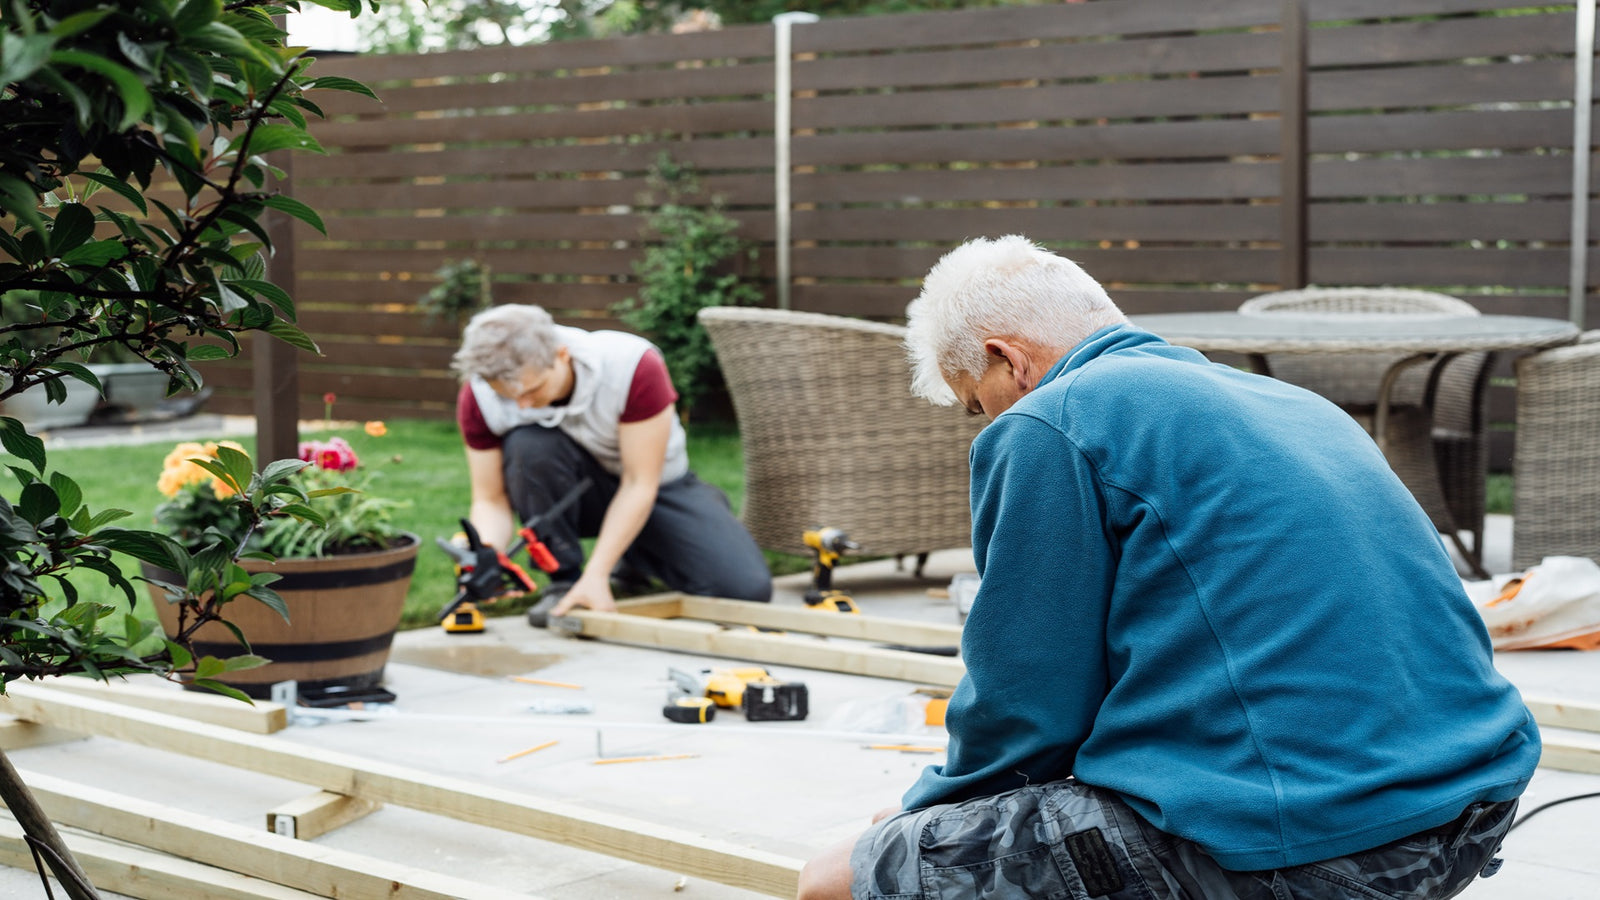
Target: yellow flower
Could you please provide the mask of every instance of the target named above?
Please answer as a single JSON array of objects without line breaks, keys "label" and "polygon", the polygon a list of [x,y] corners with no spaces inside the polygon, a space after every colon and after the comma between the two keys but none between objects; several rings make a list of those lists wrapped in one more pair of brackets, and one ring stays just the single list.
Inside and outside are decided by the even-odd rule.
[{"label": "yellow flower", "polygon": [[385,435],[387,431],[386,424],[382,421],[375,420],[366,422],[364,428],[367,435],[374,437],[381,437]]},{"label": "yellow flower", "polygon": [[204,447],[196,442],[185,442],[177,445],[165,458],[163,468],[157,487],[164,496],[174,497],[184,485],[203,481],[212,477],[209,473],[191,461],[196,458],[202,458],[208,455]]},{"label": "yellow flower", "polygon": [[175,446],[164,459],[162,472],[158,480],[157,489],[166,497],[174,497],[184,486],[209,480],[215,496],[225,498],[234,495],[234,489],[195,463],[195,459],[216,459],[218,447],[226,447],[242,452],[246,452],[241,445],[233,441],[201,443],[193,442],[182,442]]}]

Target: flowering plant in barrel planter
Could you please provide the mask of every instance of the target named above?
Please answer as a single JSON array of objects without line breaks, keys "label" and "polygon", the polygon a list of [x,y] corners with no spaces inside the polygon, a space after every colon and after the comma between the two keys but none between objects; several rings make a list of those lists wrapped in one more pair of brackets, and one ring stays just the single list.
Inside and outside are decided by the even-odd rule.
[{"label": "flowering plant in barrel planter", "polygon": [[[300,443],[300,470],[286,482],[310,499],[315,516],[279,515],[267,519],[248,535],[240,564],[252,579],[265,575],[281,601],[230,608],[222,621],[206,623],[193,632],[197,652],[226,658],[248,653],[271,661],[266,666],[218,673],[212,677],[253,697],[265,698],[275,682],[295,680],[304,695],[372,692],[379,687],[391,640],[398,624],[420,541],[393,522],[392,513],[405,503],[373,493],[374,473],[362,468],[354,448],[341,437]],[[237,520],[243,513],[225,462],[243,455],[242,447],[227,441],[216,443],[179,443],[165,459],[157,487],[168,499],[156,509],[156,523],[190,552],[198,552],[220,533],[237,533]],[[147,565],[144,572],[162,625],[170,635],[183,634],[191,625],[189,608],[166,601],[181,594],[165,572]],[[368,434],[382,435],[382,423],[368,423]]]}]

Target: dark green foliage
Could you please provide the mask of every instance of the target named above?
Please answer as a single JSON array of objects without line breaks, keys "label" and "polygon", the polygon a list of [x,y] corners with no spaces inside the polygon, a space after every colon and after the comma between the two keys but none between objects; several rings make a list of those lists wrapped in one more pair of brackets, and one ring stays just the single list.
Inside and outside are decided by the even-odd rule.
[{"label": "dark green foliage", "polygon": [[[169,391],[201,386],[193,363],[237,354],[240,334],[260,330],[312,352],[316,347],[294,323],[293,300],[264,276],[272,241],[265,222],[269,210],[323,228],[317,213],[271,186],[278,171],[265,154],[321,149],[306,127],[319,108],[304,93],[315,88],[371,93],[350,79],[312,77],[311,60],[287,50],[272,17],[300,4],[217,0],[0,0],[0,304],[0,401],[39,384],[56,403],[65,397],[65,377],[100,385],[82,361],[113,349],[169,375]],[[73,672],[97,675],[136,670],[183,674],[212,687],[211,675],[261,662],[247,655],[234,660],[196,659],[186,645],[194,629],[241,596],[283,608],[266,575],[249,575],[237,564],[247,534],[269,516],[319,517],[290,476],[303,465],[297,460],[268,464],[258,475],[247,455],[228,451],[207,468],[236,491],[229,514],[192,553],[165,535],[113,526],[126,512],[93,508],[77,482],[49,468],[42,443],[15,419],[0,417],[0,436],[17,489],[0,495],[0,688],[11,678]],[[118,603],[134,604],[134,586],[113,559],[118,553],[179,573],[168,593],[183,609],[181,630],[156,653],[141,655],[132,648],[152,637],[149,626],[106,603],[79,601],[74,573],[92,573],[108,582]],[[360,0],[308,0],[317,5],[356,14]],[[175,183],[180,200],[168,189],[159,200],[152,189],[165,180]]]},{"label": "dark green foliage", "polygon": [[754,249],[736,235],[738,223],[724,214],[718,198],[692,206],[689,202],[699,194],[698,180],[691,168],[676,164],[664,154],[651,170],[651,187],[665,199],[648,217],[650,245],[634,268],[639,282],[638,294],[615,307],[623,321],[660,346],[680,399],[680,410],[686,414],[698,399],[718,389],[723,381],[708,337],[698,323],[695,313],[706,307],[756,304],[762,297],[761,291],[734,268],[740,257],[754,259]]},{"label": "dark green foliage", "polygon": [[434,273],[441,280],[418,300],[418,306],[427,313],[430,321],[447,321],[459,327],[473,314],[492,304],[492,279],[490,266],[476,259],[448,260]]}]

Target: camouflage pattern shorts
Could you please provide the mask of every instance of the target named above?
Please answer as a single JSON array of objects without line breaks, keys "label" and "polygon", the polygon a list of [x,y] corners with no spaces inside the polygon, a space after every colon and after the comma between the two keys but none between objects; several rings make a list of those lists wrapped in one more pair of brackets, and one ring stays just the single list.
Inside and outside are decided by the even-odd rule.
[{"label": "camouflage pattern shorts", "polygon": [[1349,898],[1437,900],[1454,896],[1482,871],[1493,872],[1491,862],[1513,820],[1517,801],[1471,804],[1456,821],[1361,853],[1277,870],[1243,872],[1224,869],[1194,843],[1157,830],[1113,794],[1067,780],[970,801],[900,813],[871,826],[855,845],[851,860],[854,900],[934,900],[938,898],[1056,898],[1063,900],[1215,900],[1345,900]]}]

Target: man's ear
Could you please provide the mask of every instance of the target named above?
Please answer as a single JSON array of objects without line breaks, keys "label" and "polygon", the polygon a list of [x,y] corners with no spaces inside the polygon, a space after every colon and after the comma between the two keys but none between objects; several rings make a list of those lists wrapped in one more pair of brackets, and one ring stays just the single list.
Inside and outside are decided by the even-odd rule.
[{"label": "man's ear", "polygon": [[991,337],[984,342],[985,351],[997,361],[1003,360],[1009,365],[1013,382],[1020,393],[1028,393],[1037,384],[1039,376],[1032,358],[1025,345],[1019,342],[1005,338]]}]

